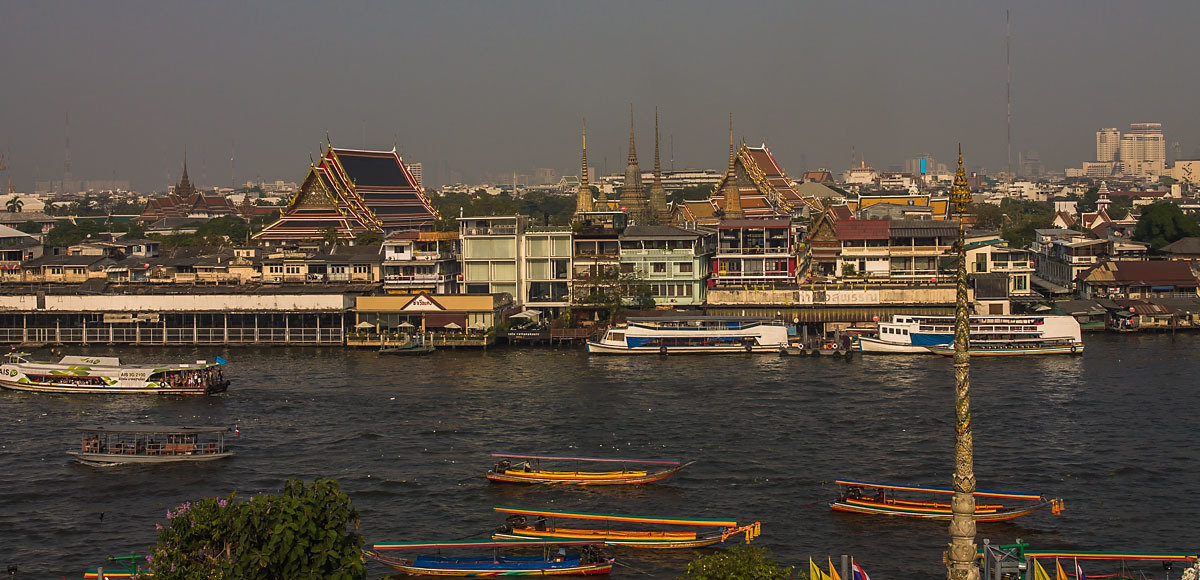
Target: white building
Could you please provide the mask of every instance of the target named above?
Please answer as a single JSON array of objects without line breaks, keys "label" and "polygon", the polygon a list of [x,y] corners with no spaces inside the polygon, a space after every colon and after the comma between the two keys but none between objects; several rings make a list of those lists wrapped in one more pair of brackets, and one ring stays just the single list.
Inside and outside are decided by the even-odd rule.
[{"label": "white building", "polygon": [[1135,177],[1156,177],[1163,174],[1165,168],[1166,154],[1165,142],[1161,123],[1132,123],[1130,127],[1130,132],[1121,136],[1120,147],[1120,158],[1122,171],[1126,176]]},{"label": "white building", "polygon": [[1117,161],[1117,157],[1119,153],[1121,137],[1119,130],[1115,128],[1104,128],[1096,133],[1096,161],[1101,163]]}]

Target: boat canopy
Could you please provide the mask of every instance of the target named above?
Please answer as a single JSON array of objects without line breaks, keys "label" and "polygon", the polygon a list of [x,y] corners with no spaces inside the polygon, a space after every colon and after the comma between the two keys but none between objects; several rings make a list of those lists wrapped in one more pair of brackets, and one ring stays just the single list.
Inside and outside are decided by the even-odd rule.
[{"label": "boat canopy", "polygon": [[515,459],[561,460],[570,461],[604,462],[627,463],[653,464],[664,465],[682,465],[682,460],[656,459],[631,459],[609,458],[576,457],[564,456],[555,456],[533,455],[506,453],[490,453],[492,457]]},{"label": "boat canopy", "polygon": [[735,316],[706,316],[696,315],[694,316],[645,317],[627,317],[626,322],[642,322],[681,321],[707,321],[758,322],[775,321],[775,318],[765,317]]},{"label": "boat canopy", "polygon": [[[872,482],[849,480],[835,480],[835,485],[866,487],[904,491],[949,494],[953,494],[954,490],[950,488],[936,487],[925,487],[896,485]],[[1015,493],[980,490],[975,490],[972,495],[979,497],[986,497],[1020,499],[1037,500],[1042,498],[1044,494],[1028,493]]]},{"label": "boat canopy", "polygon": [[734,527],[738,525],[736,520],[697,518],[681,518],[612,514],[536,509],[529,509],[506,506],[494,506],[495,512],[576,519],[662,524],[725,527]]},{"label": "boat canopy", "polygon": [[549,541],[537,539],[522,540],[513,539],[509,540],[483,540],[449,541],[403,542],[388,542],[373,544],[373,550],[426,549],[457,548],[499,548],[513,546],[569,546],[604,545],[604,541],[590,541],[586,540],[574,541]]},{"label": "boat canopy", "polygon": [[139,425],[131,424],[128,425],[92,426],[78,427],[77,431],[97,433],[143,433],[166,434],[189,434],[220,433],[229,431],[229,427],[201,426],[197,427],[183,426]]},{"label": "boat canopy", "polygon": [[1052,558],[1090,560],[1131,560],[1154,561],[1182,561],[1189,562],[1198,560],[1197,554],[1181,553],[1149,553],[1127,552],[1109,552],[1087,551],[1082,552],[1064,551],[1027,551],[1023,552],[1026,558]]},{"label": "boat canopy", "polygon": [[67,365],[96,366],[117,367],[122,365],[118,357],[102,357],[80,356],[63,356],[58,364]]}]

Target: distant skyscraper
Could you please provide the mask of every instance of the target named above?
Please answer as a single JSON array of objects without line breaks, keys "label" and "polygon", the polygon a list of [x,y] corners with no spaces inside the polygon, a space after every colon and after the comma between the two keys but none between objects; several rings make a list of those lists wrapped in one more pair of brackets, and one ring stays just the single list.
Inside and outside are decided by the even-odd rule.
[{"label": "distant skyscraper", "polygon": [[423,167],[421,162],[415,162],[411,163],[406,163],[406,165],[416,182],[417,187],[423,187]]},{"label": "distant skyscraper", "polygon": [[1161,175],[1165,169],[1166,153],[1166,145],[1163,134],[1161,123],[1132,123],[1130,127],[1130,132],[1122,136],[1120,142],[1120,156],[1122,171],[1126,176],[1137,177],[1147,177]]},{"label": "distant skyscraper", "polygon": [[1112,162],[1116,161],[1119,152],[1121,137],[1119,130],[1115,128],[1104,128],[1096,133],[1096,161],[1101,162]]}]

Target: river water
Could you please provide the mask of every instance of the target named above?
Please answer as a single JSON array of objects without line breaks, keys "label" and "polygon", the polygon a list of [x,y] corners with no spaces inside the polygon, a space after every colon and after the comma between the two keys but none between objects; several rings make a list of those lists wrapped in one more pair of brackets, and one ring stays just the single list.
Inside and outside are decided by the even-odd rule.
[{"label": "river water", "polygon": [[[822,501],[836,496],[835,478],[947,486],[953,469],[953,383],[950,359],[932,356],[878,356],[852,362],[768,355],[599,357],[571,347],[442,352],[426,357],[382,357],[373,352],[336,349],[172,349],[90,348],[86,354],[116,354],[130,362],[228,358],[229,393],[205,398],[73,397],[0,391],[0,563],[20,566],[17,578],[76,577],[111,554],[145,553],[169,507],[200,497],[277,491],[285,478],[336,477],[362,515],[361,531],[370,542],[481,537],[504,520],[490,506],[509,505],[623,513],[731,518],[763,522],[759,544],[790,565],[851,553],[876,580],[944,577],[941,555],[947,542],[947,524],[831,513]],[[1019,536],[1037,549],[1200,551],[1200,464],[1196,460],[1199,364],[1197,335],[1155,336],[1090,335],[1086,355],[972,360],[975,470],[981,489],[1034,491],[1065,498],[1066,510],[1057,517],[1046,511],[1009,523],[980,524],[979,537],[1006,544]],[[131,423],[241,426],[233,459],[207,464],[93,469],[72,462],[63,452],[77,443],[77,425]],[[491,466],[489,451],[692,459],[698,463],[666,482],[638,487],[570,488],[492,484],[476,476]],[[618,577],[673,578],[698,551],[618,551]],[[370,578],[387,570],[372,563]]]}]

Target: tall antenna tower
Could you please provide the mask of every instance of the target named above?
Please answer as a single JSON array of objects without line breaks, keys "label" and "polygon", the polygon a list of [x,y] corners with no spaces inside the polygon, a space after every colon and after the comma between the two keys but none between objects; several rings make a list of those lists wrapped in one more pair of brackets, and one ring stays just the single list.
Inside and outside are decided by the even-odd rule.
[{"label": "tall antenna tower", "polygon": [[1006,84],[1007,116],[1007,171],[1011,178],[1013,174],[1012,155],[1011,122],[1012,118],[1011,101],[1011,25],[1010,10],[1006,10],[1006,73],[1007,77]]},{"label": "tall antenna tower", "polygon": [[236,172],[235,168],[236,150],[236,145],[235,140],[231,137],[231,189],[236,189]]}]

